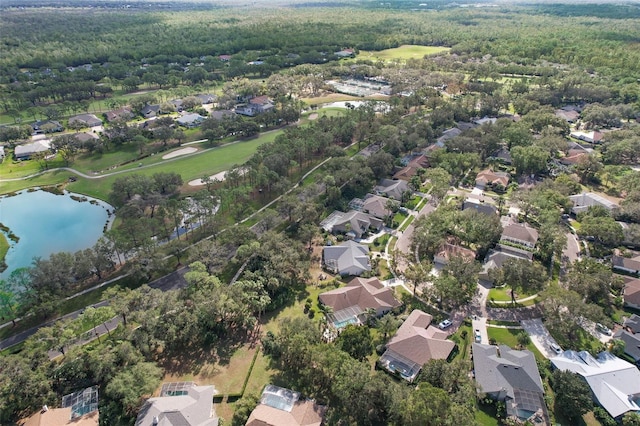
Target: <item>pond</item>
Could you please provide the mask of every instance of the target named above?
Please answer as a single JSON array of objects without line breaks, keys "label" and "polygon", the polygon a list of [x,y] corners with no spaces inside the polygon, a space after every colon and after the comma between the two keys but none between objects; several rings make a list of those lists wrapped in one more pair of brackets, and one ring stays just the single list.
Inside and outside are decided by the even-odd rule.
[{"label": "pond", "polygon": [[[11,271],[21,267],[30,266],[34,257],[46,258],[52,253],[65,251],[72,252],[92,247],[103,234],[105,228],[115,216],[108,214],[114,210],[108,203],[76,194],[66,193],[59,195],[41,190],[21,191],[15,195],[0,197],[0,222],[14,235],[20,239],[16,242],[7,237],[10,247],[5,259],[8,268],[0,274],[0,278],[8,277]],[[8,233],[4,232],[6,238]]]}]

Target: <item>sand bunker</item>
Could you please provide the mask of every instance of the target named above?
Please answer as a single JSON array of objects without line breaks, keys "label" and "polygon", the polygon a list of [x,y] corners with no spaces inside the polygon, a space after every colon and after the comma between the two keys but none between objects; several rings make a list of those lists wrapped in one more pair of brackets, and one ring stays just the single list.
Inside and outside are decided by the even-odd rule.
[{"label": "sand bunker", "polygon": [[318,114],[317,113],[313,113],[308,116],[309,121],[310,120],[316,120],[318,118]]},{"label": "sand bunker", "polygon": [[195,152],[199,150],[198,149],[194,147],[187,147],[172,152],[167,154],[163,155],[162,159],[168,159],[176,157],[183,155],[190,154]]},{"label": "sand bunker", "polygon": [[[219,181],[224,181],[226,176],[227,171],[223,171],[209,177],[212,182],[216,180]],[[203,179],[196,179],[189,182],[188,185],[193,186],[201,186],[206,184],[201,180]]]}]

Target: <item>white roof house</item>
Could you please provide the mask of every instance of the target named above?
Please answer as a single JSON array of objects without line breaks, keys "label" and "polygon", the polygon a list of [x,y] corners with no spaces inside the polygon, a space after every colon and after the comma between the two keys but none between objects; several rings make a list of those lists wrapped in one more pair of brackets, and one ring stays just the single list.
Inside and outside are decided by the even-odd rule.
[{"label": "white roof house", "polygon": [[633,364],[616,357],[608,352],[601,352],[596,359],[586,351],[578,352],[569,350],[549,360],[555,368],[565,371],[571,371],[583,377],[590,387],[594,398],[612,417],[617,418],[630,411],[640,412],[640,372]]},{"label": "white roof house", "polygon": [[351,275],[358,276],[366,271],[370,271],[371,267],[369,259],[369,247],[359,244],[353,241],[348,241],[336,246],[325,246],[323,249],[323,259],[325,267],[332,272],[345,276]]},{"label": "white roof house", "polygon": [[191,382],[165,383],[160,397],[149,398],[139,412],[135,425],[140,426],[218,426],[218,420],[213,407],[213,397],[216,389],[212,386],[198,386]]},{"label": "white roof house", "polygon": [[33,155],[40,152],[48,152],[50,148],[50,141],[46,140],[40,140],[35,142],[27,144],[21,145],[17,145],[14,150],[14,155],[17,160],[24,159],[29,159]]},{"label": "white roof house", "polygon": [[571,211],[572,213],[577,214],[588,210],[590,206],[595,206],[597,205],[605,207],[607,210],[611,211],[619,208],[619,205],[597,194],[590,192],[583,193],[570,196],[569,199],[573,202],[574,206]]}]

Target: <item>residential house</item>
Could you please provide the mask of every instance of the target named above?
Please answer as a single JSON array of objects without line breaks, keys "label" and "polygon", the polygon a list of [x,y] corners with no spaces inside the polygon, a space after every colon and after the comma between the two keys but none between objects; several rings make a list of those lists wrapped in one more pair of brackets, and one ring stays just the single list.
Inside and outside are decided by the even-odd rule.
[{"label": "residential house", "polygon": [[98,426],[99,422],[98,399],[98,387],[94,386],[71,394],[65,395],[62,399],[61,408],[50,408],[46,405],[38,412],[29,417],[18,422],[18,426]]},{"label": "residential house", "polygon": [[196,127],[200,125],[206,118],[197,113],[189,113],[191,114],[186,114],[177,119],[176,121],[179,125],[190,128]]},{"label": "residential house", "polygon": [[463,201],[462,210],[472,209],[489,216],[495,216],[498,214],[498,210],[496,206],[490,203],[486,203],[480,200],[472,198],[468,198]]},{"label": "residential house", "polygon": [[230,110],[213,110],[215,111],[211,111],[209,117],[215,120],[220,120],[229,119],[235,116],[234,112]]},{"label": "residential house", "polygon": [[613,336],[614,339],[618,339],[623,341],[625,345],[624,353],[633,359],[636,364],[640,363],[640,334],[633,333],[623,329],[619,329]]},{"label": "residential house", "polygon": [[506,188],[509,182],[510,178],[509,174],[505,172],[495,172],[489,169],[485,169],[477,174],[476,181],[476,186],[481,189],[483,189],[488,186],[499,187]]},{"label": "residential house", "polygon": [[217,96],[210,94],[199,94],[195,96],[205,105],[214,103],[217,98]]},{"label": "residential house", "polygon": [[506,261],[510,259],[520,259],[532,261],[533,255],[531,251],[520,249],[514,247],[498,244],[495,250],[490,250],[488,253],[483,265],[483,269],[479,274],[479,279],[481,283],[490,286],[493,284],[493,280],[490,276],[489,271],[495,268],[501,268]]},{"label": "residential house", "polygon": [[389,216],[393,214],[393,211],[389,208],[391,203],[399,207],[399,205],[397,202],[387,198],[372,194],[367,194],[363,200],[360,209],[363,212],[375,217],[379,219],[385,220]]},{"label": "residential house", "polygon": [[463,132],[460,128],[454,127],[443,131],[442,135],[436,140],[435,146],[439,147],[440,148],[444,147],[446,142],[447,141],[454,138],[458,136]]},{"label": "residential house", "polygon": [[640,334],[640,316],[635,314],[633,314],[623,322],[623,328],[634,334]]},{"label": "residential house", "polygon": [[383,220],[363,212],[352,210],[346,213],[338,212],[334,212],[332,221],[323,225],[324,229],[333,233],[343,233],[348,237],[354,239],[359,239],[371,229],[376,230],[380,230],[384,224]]},{"label": "residential house", "polygon": [[315,401],[302,398],[300,393],[284,388],[269,384],[264,389],[259,403],[250,415],[245,426],[322,426],[327,407],[316,404]]},{"label": "residential house", "polygon": [[447,265],[452,257],[461,257],[469,262],[475,260],[476,253],[472,250],[454,244],[448,243],[443,243],[440,247],[437,252],[434,256],[434,264],[443,266]]},{"label": "residential house", "polygon": [[612,257],[612,265],[614,270],[622,271],[633,274],[640,274],[640,255],[637,254],[633,257],[629,258],[625,257],[615,254]]},{"label": "residential house", "polygon": [[250,98],[247,104],[240,104],[235,107],[235,112],[238,114],[252,117],[272,110],[275,106],[267,95]]},{"label": "residential house", "polygon": [[183,100],[181,99],[174,99],[169,102],[175,109],[175,111],[180,112],[184,111],[183,110]]},{"label": "residential house", "polygon": [[16,160],[26,160],[30,159],[34,155],[40,153],[48,153],[50,149],[50,141],[46,140],[39,140],[32,143],[21,145],[17,145],[14,150],[14,156]]},{"label": "residential house", "polygon": [[72,135],[80,142],[85,143],[90,141],[94,141],[99,139],[98,135],[94,133],[80,132],[81,133],[76,133]]},{"label": "residential house", "polygon": [[595,358],[586,351],[578,352],[568,350],[550,360],[553,367],[560,370],[574,372],[581,376],[591,388],[593,398],[598,403],[615,419],[619,419],[628,411],[640,411],[640,371],[632,364],[619,358],[608,352],[602,352]]},{"label": "residential house", "polygon": [[569,123],[574,123],[579,119],[580,115],[581,114],[577,111],[572,109],[559,109],[555,110],[555,116],[560,118],[563,119]]},{"label": "residential house", "polygon": [[363,315],[369,309],[375,310],[376,317],[380,317],[397,307],[401,306],[401,302],[396,299],[392,288],[384,286],[378,278],[374,277],[369,279],[361,278],[354,278],[344,287],[339,288],[322,293],[318,296],[320,303],[331,308],[332,312],[327,315],[331,323],[337,328],[341,328],[349,324],[356,324],[360,323]]},{"label": "residential house", "polygon": [[129,108],[123,107],[112,111],[105,112],[105,117],[108,122],[110,122],[121,119],[124,120],[129,120],[135,117]]},{"label": "residential house", "polygon": [[216,392],[213,386],[198,386],[192,382],[164,383],[159,397],[148,398],[140,410],[135,425],[140,426],[214,426],[218,426],[218,420],[213,405],[213,397]]},{"label": "residential house", "polygon": [[155,117],[160,114],[160,105],[156,104],[154,105],[147,105],[141,109],[141,115],[145,118],[150,118]]},{"label": "residential house", "polygon": [[429,161],[427,157],[423,154],[422,154],[412,159],[401,169],[393,175],[393,179],[398,179],[408,181],[410,181],[412,177],[418,174],[419,170],[426,169],[429,165]]},{"label": "residential house", "polygon": [[341,58],[351,57],[355,57],[355,50],[351,48],[347,48],[349,49],[344,49],[340,51],[334,52],[335,55]]},{"label": "residential house", "polygon": [[0,162],[1,164],[4,160],[6,155],[5,153],[4,146],[0,146]]},{"label": "residential house", "polygon": [[490,156],[494,159],[502,163],[507,165],[511,165],[512,163],[512,158],[509,150],[505,147],[501,147],[498,151],[495,152]]},{"label": "residential house", "polygon": [[601,206],[612,212],[616,211],[619,207],[619,205],[598,194],[590,192],[582,192],[584,193],[568,196],[574,205],[570,212],[576,215],[587,210],[592,206]]},{"label": "residential house", "polygon": [[404,379],[410,382],[415,380],[424,364],[434,359],[447,359],[455,347],[455,342],[446,339],[448,334],[431,324],[432,316],[420,310],[413,310],[386,346],[386,350],[377,363],[390,372],[399,374]]},{"label": "residential house", "polygon": [[382,179],[376,187],[374,187],[374,191],[379,195],[382,195],[395,200],[401,201],[407,192],[412,192],[407,182],[403,180]]},{"label": "residential house", "polygon": [[524,423],[528,421],[535,425],[550,425],[548,413],[544,398],[544,389],[534,354],[527,350],[514,350],[505,345],[496,346],[474,343],[472,347],[475,378],[480,393],[484,393],[488,397],[505,403],[507,417],[516,419],[520,422]]},{"label": "residential house", "polygon": [[495,117],[489,117],[485,116],[484,118],[478,119],[473,120],[473,124],[475,124],[479,126],[481,126],[485,124],[494,124],[497,120],[497,118]]},{"label": "residential house", "polygon": [[[623,277],[625,282],[623,291],[623,295],[624,305],[633,308],[640,309],[640,279],[625,276]],[[640,325],[637,331],[634,332],[640,332]]]},{"label": "residential house", "polygon": [[534,249],[539,237],[538,231],[524,223],[513,223],[504,227],[500,240],[500,241],[520,245],[532,250]]},{"label": "residential house", "polygon": [[589,153],[584,150],[578,149],[569,149],[566,155],[558,160],[560,163],[567,166],[572,166],[580,163],[584,159],[588,158]]},{"label": "residential house", "polygon": [[76,125],[84,127],[93,127],[100,126],[104,123],[98,117],[93,114],[81,114],[68,119],[69,126],[74,126]]},{"label": "residential house", "polygon": [[332,272],[345,276],[358,276],[363,273],[371,270],[369,255],[369,249],[366,245],[362,245],[352,241],[348,241],[336,246],[325,246],[323,249],[323,263],[326,269]]},{"label": "residential house", "polygon": [[65,129],[58,121],[48,120],[43,121],[38,121],[32,124],[31,126],[35,134],[42,134],[47,133],[61,132]]},{"label": "residential house", "polygon": [[229,62],[231,59],[231,55],[225,54],[218,56],[218,59],[223,62]]},{"label": "residential house", "polygon": [[597,143],[601,142],[603,138],[603,134],[598,131],[588,131],[590,132],[578,131],[571,131],[570,135],[571,137],[590,143]]}]

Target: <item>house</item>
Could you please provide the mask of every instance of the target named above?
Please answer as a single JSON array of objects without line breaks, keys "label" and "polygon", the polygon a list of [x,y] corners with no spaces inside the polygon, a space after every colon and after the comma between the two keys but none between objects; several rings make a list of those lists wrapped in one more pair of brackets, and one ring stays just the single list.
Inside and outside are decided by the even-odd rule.
[{"label": "house", "polygon": [[569,123],[574,123],[579,119],[580,115],[581,114],[577,111],[572,109],[556,109],[554,115],[568,122]]},{"label": "house", "polygon": [[407,318],[386,346],[386,350],[379,360],[378,365],[392,373],[396,373],[409,382],[413,382],[424,365],[432,359],[447,359],[455,347],[455,342],[446,339],[448,334],[431,324],[432,316],[420,310],[415,309]]},{"label": "house", "polygon": [[471,209],[479,212],[489,216],[495,216],[499,213],[497,207],[492,204],[488,203],[472,198],[467,198],[463,203],[462,210],[466,210]]},{"label": "house", "polygon": [[164,383],[159,397],[148,398],[140,410],[135,425],[140,426],[214,426],[218,426],[218,420],[213,405],[213,397],[216,392],[213,386],[198,386],[192,382]]},{"label": "house", "polygon": [[403,169],[401,169],[393,175],[393,179],[398,179],[408,181],[410,181],[412,177],[418,174],[419,170],[429,168],[429,159],[423,154],[422,154],[410,160]]},{"label": "house", "polygon": [[494,124],[497,120],[497,118],[495,117],[488,117],[486,116],[480,119],[473,120],[473,124],[480,126],[487,124]]},{"label": "house", "polygon": [[558,160],[560,163],[567,166],[572,166],[578,164],[582,161],[587,158],[589,154],[585,150],[575,149],[569,149],[566,155]]},{"label": "house", "polygon": [[355,53],[354,49],[348,48],[349,49],[344,49],[340,51],[334,52],[335,55],[341,58],[351,57],[355,57]]},{"label": "house", "polygon": [[391,203],[399,207],[399,205],[397,202],[387,198],[372,194],[367,194],[363,200],[360,209],[363,212],[382,220],[393,214],[393,211],[389,208]]},{"label": "house", "polygon": [[21,145],[17,145],[14,150],[14,156],[16,160],[28,160],[34,155],[38,153],[48,153],[50,149],[50,141],[46,140],[40,140],[35,142],[27,144]]},{"label": "house", "polygon": [[495,172],[489,169],[485,169],[477,174],[476,181],[476,186],[481,189],[483,189],[487,186],[501,186],[502,188],[506,188],[509,182],[510,177],[508,173],[504,172]]},{"label": "house", "polygon": [[336,246],[325,246],[323,249],[323,263],[326,269],[332,272],[345,276],[358,276],[363,273],[371,270],[371,266],[369,260],[369,247],[359,244],[353,241],[348,241]]},{"label": "house", "polygon": [[249,116],[253,116],[264,113],[270,111],[274,108],[274,105],[270,99],[266,95],[250,98],[247,104],[241,104],[236,106],[235,111],[238,114]]},{"label": "house", "polygon": [[47,133],[61,132],[65,129],[58,121],[48,120],[43,121],[38,121],[32,124],[31,126],[35,134],[42,134]]},{"label": "house", "polygon": [[624,257],[617,254],[612,255],[612,265],[614,270],[622,271],[633,274],[637,274],[640,273],[640,255],[637,255],[631,258]]},{"label": "house", "polygon": [[443,243],[440,247],[437,252],[434,256],[434,264],[443,266],[448,264],[450,259],[453,257],[461,257],[468,262],[472,262],[475,258],[476,253],[472,250],[454,244],[448,243]]},{"label": "house", "polygon": [[640,334],[636,334],[623,329],[621,329],[615,332],[612,338],[622,340],[625,344],[624,353],[630,357],[634,360],[637,365],[640,361]]},{"label": "house", "polygon": [[61,408],[50,408],[45,405],[40,411],[25,419],[18,422],[18,426],[98,426],[99,422],[98,399],[98,387],[94,386],[71,394],[65,395],[62,399]]},{"label": "house", "polygon": [[619,358],[608,352],[602,352],[595,358],[586,351],[578,352],[568,350],[550,360],[553,367],[565,371],[571,371],[583,377],[591,389],[594,400],[600,404],[614,419],[618,419],[628,411],[640,411],[640,371],[632,364]]},{"label": "house", "polygon": [[374,191],[379,195],[382,195],[399,201],[402,200],[406,193],[411,191],[407,182],[403,180],[382,179],[376,187],[374,187]]},{"label": "house", "polygon": [[0,163],[4,161],[6,155],[5,153],[4,146],[0,146]]},{"label": "house", "polygon": [[110,122],[121,119],[124,120],[129,120],[135,117],[129,108],[123,107],[112,111],[105,112],[105,117],[108,122]]},{"label": "house", "polygon": [[234,117],[235,117],[235,115],[233,111],[229,110],[215,110],[210,112],[209,117],[210,118],[215,120],[219,120],[230,119]]},{"label": "house", "polygon": [[376,317],[380,317],[397,307],[401,306],[401,302],[396,299],[392,288],[384,286],[378,278],[374,277],[369,279],[361,278],[354,278],[344,287],[339,288],[322,293],[318,296],[319,300],[323,305],[331,308],[332,312],[327,315],[331,323],[337,328],[341,328],[349,324],[356,324],[361,322],[361,316],[369,309],[374,309],[376,313]]},{"label": "house", "polygon": [[145,118],[150,118],[155,117],[160,114],[160,105],[156,104],[154,105],[147,105],[141,109],[141,115]]},{"label": "house", "polygon": [[229,62],[231,59],[231,55],[225,54],[218,56],[218,59],[223,62]]},{"label": "house", "polygon": [[97,135],[93,133],[79,132],[81,133],[76,133],[72,135],[81,143],[85,143],[90,141],[94,141],[99,139],[98,135]]},{"label": "house", "polygon": [[502,163],[507,165],[511,165],[512,163],[512,158],[509,150],[505,147],[501,147],[498,151],[495,152],[490,156],[494,159],[501,162]]},{"label": "house", "polygon": [[[627,277],[623,277],[625,282],[623,291],[623,295],[624,305],[633,308],[640,309],[640,280],[635,278]],[[633,332],[640,332],[640,325],[638,330]]]},{"label": "house", "polygon": [[530,249],[534,249],[539,237],[538,231],[524,223],[514,223],[504,227],[503,232],[499,241],[516,244]]},{"label": "house", "polygon": [[445,146],[445,142],[458,136],[462,133],[462,132],[463,131],[456,127],[443,131],[442,135],[436,140],[436,144],[434,144],[438,147],[443,147]]},{"label": "house", "polygon": [[77,125],[79,127],[94,127],[103,125],[102,120],[101,120],[93,114],[81,114],[68,119],[69,126],[73,126]]},{"label": "house", "polygon": [[189,113],[191,114],[186,114],[177,119],[176,121],[179,125],[190,128],[196,127],[200,125],[206,118],[197,113]]},{"label": "house", "polygon": [[633,314],[623,322],[623,327],[629,331],[634,334],[636,334],[640,333],[640,316],[635,314]]},{"label": "house", "polygon": [[590,143],[597,143],[601,142],[603,138],[603,133],[596,131],[585,132],[581,131],[572,131],[570,134],[571,137]]},{"label": "house", "polygon": [[174,99],[169,102],[175,109],[175,111],[182,112],[183,110],[183,100],[181,99]]},{"label": "house", "polygon": [[359,239],[371,229],[378,231],[384,226],[383,220],[365,213],[353,210],[352,210],[337,218],[330,230],[330,232],[336,233],[337,232],[345,234],[350,238],[355,238]]},{"label": "house", "polygon": [[490,250],[488,253],[483,266],[483,270],[478,275],[480,282],[486,285],[493,285],[493,280],[490,276],[489,271],[495,268],[501,268],[506,261],[510,259],[520,259],[532,261],[533,255],[531,251],[520,249],[514,247],[498,244],[495,250]]},{"label": "house", "polygon": [[472,347],[475,378],[480,393],[484,393],[492,399],[504,402],[506,410],[507,417],[516,419],[523,423],[528,420],[534,425],[550,425],[548,413],[544,398],[544,389],[534,354],[527,350],[514,350],[505,345],[496,346],[474,343]]},{"label": "house", "polygon": [[210,104],[214,103],[217,98],[217,96],[210,94],[199,94],[195,96],[203,103],[201,104]]},{"label": "house", "polygon": [[264,389],[259,403],[250,415],[245,426],[322,426],[327,407],[316,404],[314,400],[302,399],[301,393],[269,384]]},{"label": "house", "polygon": [[598,205],[603,207],[612,212],[619,209],[619,205],[598,194],[590,192],[582,192],[584,193],[568,196],[574,205],[570,212],[576,215],[589,209],[589,207]]}]

